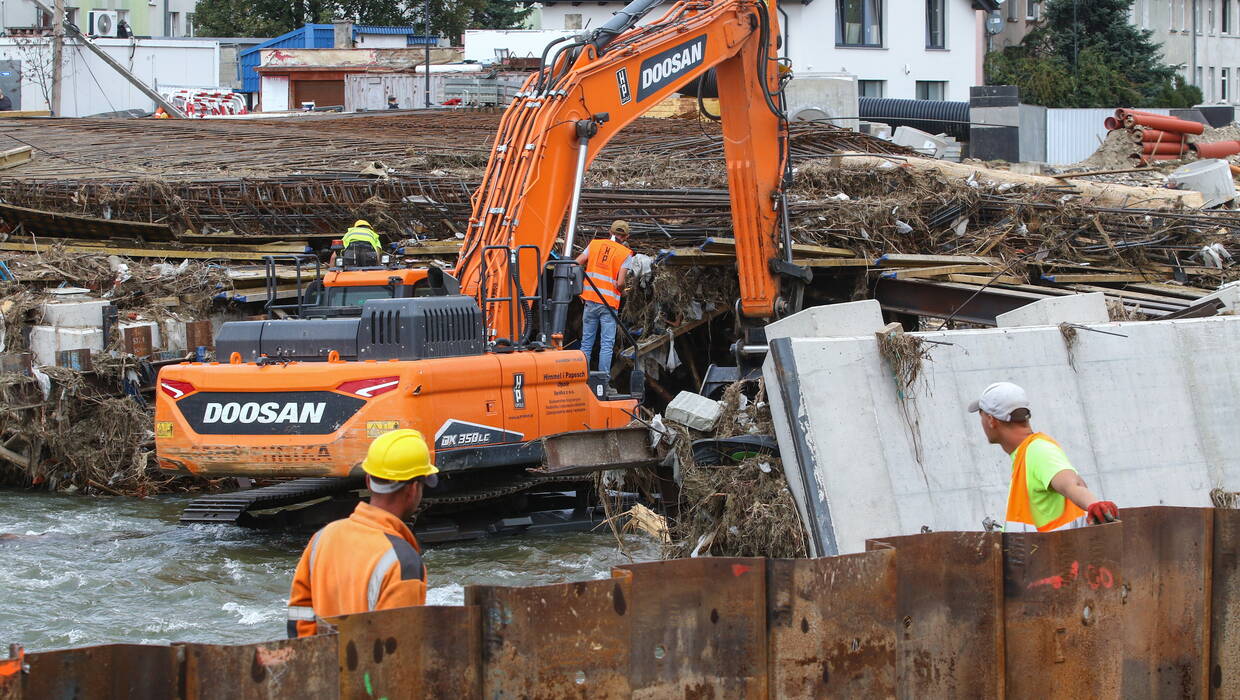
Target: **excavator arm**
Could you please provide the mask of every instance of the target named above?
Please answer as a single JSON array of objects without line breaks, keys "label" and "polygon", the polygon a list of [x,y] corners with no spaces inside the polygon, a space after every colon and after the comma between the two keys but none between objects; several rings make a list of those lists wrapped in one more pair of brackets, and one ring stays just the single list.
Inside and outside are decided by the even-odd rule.
[{"label": "excavator arm", "polygon": [[[544,68],[531,76],[503,116],[482,183],[474,195],[468,232],[455,271],[464,293],[478,296],[480,303],[520,293],[534,295],[542,270],[564,228],[563,258],[572,258],[577,208],[584,170],[616,133],[664,99],[714,68],[717,78],[740,286],[739,313],[753,319],[771,318],[781,312],[780,278],[791,266],[786,254],[781,259],[782,184],[787,162],[787,125],[779,103],[780,72],[777,57],[778,26],[774,0],[681,0],[650,25],[634,26],[659,0],[635,0],[600,28],[544,51]],[[528,319],[510,313],[486,313],[490,337],[518,338],[527,331]],[[522,257],[513,267],[505,250],[534,246],[539,255]],[[549,336],[563,331],[567,305],[559,303]],[[557,286],[556,296],[565,296],[564,287]]]}]

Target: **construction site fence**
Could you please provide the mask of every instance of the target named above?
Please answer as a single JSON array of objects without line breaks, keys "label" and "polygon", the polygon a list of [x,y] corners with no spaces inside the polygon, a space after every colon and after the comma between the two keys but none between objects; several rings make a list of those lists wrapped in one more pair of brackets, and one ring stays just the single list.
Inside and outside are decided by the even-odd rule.
[{"label": "construction site fence", "polygon": [[701,558],[618,566],[612,578],[535,587],[468,586],[463,606],[409,608],[325,620],[315,637],[238,646],[187,643],[167,645],[116,644],[25,654],[0,663],[0,698],[370,698],[847,697],[956,698],[1095,697],[1099,698],[1234,697],[1240,694],[1240,510],[1157,507],[1125,510],[1119,523],[1049,533],[943,532],[870,540],[867,552],[820,559]]}]

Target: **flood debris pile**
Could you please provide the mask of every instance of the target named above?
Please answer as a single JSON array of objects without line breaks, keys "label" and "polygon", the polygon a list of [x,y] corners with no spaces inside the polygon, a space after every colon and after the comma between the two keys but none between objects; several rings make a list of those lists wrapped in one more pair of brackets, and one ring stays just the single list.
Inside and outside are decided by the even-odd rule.
[{"label": "flood debris pile", "polygon": [[784,558],[805,557],[807,550],[804,532],[791,493],[784,478],[777,448],[760,440],[775,434],[761,380],[747,389],[755,394],[751,399],[741,381],[727,388],[718,403],[718,412],[714,426],[704,431],[676,422],[670,406],[668,419],[675,434],[674,450],[684,506],[670,524],[671,543],[663,548],[666,558],[709,556],[760,556]]},{"label": "flood debris pile", "polygon": [[113,256],[73,254],[55,248],[40,254],[15,254],[5,259],[5,281],[0,282],[0,338],[0,481],[9,484],[112,494],[143,495],[183,485],[159,474],[153,461],[152,389],[158,367],[190,356],[211,310],[212,299],[228,288],[230,279],[222,267],[185,260],[177,264]]}]

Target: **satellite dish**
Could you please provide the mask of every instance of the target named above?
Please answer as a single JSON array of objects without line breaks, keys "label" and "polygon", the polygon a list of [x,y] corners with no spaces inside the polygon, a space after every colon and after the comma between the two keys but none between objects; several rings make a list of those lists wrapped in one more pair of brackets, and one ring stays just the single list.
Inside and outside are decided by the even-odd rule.
[{"label": "satellite dish", "polygon": [[999,35],[1003,30],[1003,19],[998,12],[992,12],[988,17],[986,22],[988,35]]}]

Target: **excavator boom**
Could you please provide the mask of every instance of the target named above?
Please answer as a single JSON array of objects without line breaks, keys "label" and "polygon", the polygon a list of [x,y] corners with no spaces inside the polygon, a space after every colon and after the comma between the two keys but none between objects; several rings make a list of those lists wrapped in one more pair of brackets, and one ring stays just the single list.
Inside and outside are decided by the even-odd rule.
[{"label": "excavator boom", "polygon": [[[482,183],[474,195],[469,230],[455,270],[463,293],[476,296],[485,308],[487,299],[510,297],[519,282],[522,294],[534,295],[543,265],[563,233],[563,256],[572,258],[577,204],[583,172],[616,133],[664,99],[714,68],[716,72],[740,283],[740,313],[754,319],[772,318],[780,311],[780,228],[782,183],[787,163],[787,126],[779,101],[781,67],[777,57],[778,26],[774,0],[681,0],[648,26],[634,26],[659,0],[635,0],[598,29],[556,49],[541,71],[533,74],[503,116]],[[525,318],[487,310],[487,326],[492,338],[519,337],[527,331]],[[540,255],[522,260],[517,278],[496,271],[507,270],[504,249],[535,246]],[[550,333],[562,332],[565,307],[561,303]]]}]

